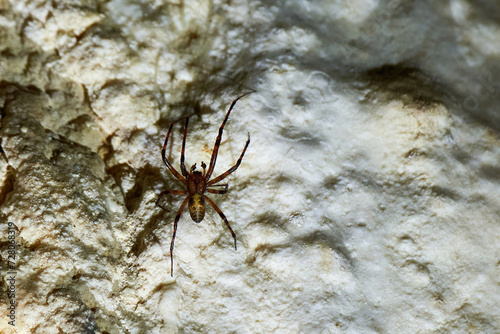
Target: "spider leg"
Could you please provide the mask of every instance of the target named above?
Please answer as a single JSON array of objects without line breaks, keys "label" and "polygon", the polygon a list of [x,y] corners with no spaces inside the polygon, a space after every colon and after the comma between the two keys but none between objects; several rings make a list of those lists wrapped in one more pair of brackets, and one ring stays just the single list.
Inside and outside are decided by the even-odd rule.
[{"label": "spider leg", "polygon": [[206,191],[210,193],[219,194],[225,194],[227,192],[228,188],[228,184],[222,184],[218,185],[212,185],[212,187],[214,187],[219,186],[224,188],[222,189],[208,189],[207,187]]},{"label": "spider leg", "polygon": [[162,192],[161,192],[158,197],[161,197],[168,194],[177,195],[186,195],[188,194],[187,190],[167,190]]},{"label": "spider leg", "polygon": [[[178,120],[172,123],[171,123],[171,124],[167,133],[164,144],[162,150],[162,158],[165,164],[171,173],[178,179],[185,184],[187,183],[185,178],[172,166],[166,157],[165,153],[168,142],[169,137],[174,124],[178,122],[180,120]],[[185,141],[185,136],[184,139]]]},{"label": "spider leg", "polygon": [[190,198],[190,196],[187,196],[182,203],[178,211],[174,221],[174,227],[172,239],[170,248],[171,268],[171,277],[173,277],[173,254],[174,244],[177,228],[178,222],[182,213],[183,210]]},{"label": "spider leg", "polygon": [[161,208],[166,211],[169,211],[159,204],[161,199],[164,195],[172,194],[173,195],[186,195],[188,194],[187,190],[168,190],[161,192],[158,196],[158,198],[155,204],[157,206]]},{"label": "spider leg", "polygon": [[248,134],[248,138],[244,148],[240,156],[235,165],[222,174],[207,182],[207,186],[210,186],[222,180],[230,174],[234,172],[239,166],[240,165],[247,148],[249,146],[250,140],[250,134]]},{"label": "spider leg", "polygon": [[234,241],[235,250],[237,250],[236,241],[236,236],[227,219],[223,213],[216,205],[211,199],[204,195],[203,196],[203,197],[207,203],[208,202],[211,205],[224,221],[227,226],[229,229],[233,237]]},{"label": "spider leg", "polygon": [[181,154],[181,158],[180,163],[182,175],[184,175],[186,178],[188,174],[188,173],[185,167],[185,162],[184,164],[185,156],[185,148],[187,133],[187,129],[188,127],[189,115],[186,119],[184,132],[182,145]]},{"label": "spider leg", "polygon": [[224,127],[227,121],[229,116],[237,101],[243,97],[251,93],[253,93],[253,91],[242,95],[235,99],[230,106],[230,107],[224,119],[222,124],[219,129],[219,131],[214,147],[209,166],[209,168],[206,175],[206,180],[210,179],[215,167],[218,151],[220,144]]}]

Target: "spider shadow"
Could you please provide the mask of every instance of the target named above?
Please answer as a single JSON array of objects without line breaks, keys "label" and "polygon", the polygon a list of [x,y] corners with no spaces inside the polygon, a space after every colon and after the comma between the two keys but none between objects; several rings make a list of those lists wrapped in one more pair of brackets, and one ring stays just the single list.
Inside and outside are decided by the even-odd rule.
[{"label": "spider shadow", "polygon": [[[133,174],[136,175],[135,182],[131,189],[123,195],[125,203],[130,215],[141,210],[140,209],[150,205],[151,201],[148,193],[148,189],[156,188],[160,183],[162,189],[180,189],[181,185],[176,179],[168,177],[162,177],[160,168],[147,164]],[[160,206],[154,205],[153,210],[157,211],[150,216],[148,220],[142,227],[135,237],[135,240],[129,252],[137,257],[147,249],[147,245],[154,242],[159,243],[160,239],[156,236],[155,231],[163,221],[172,221],[175,216],[176,210],[169,210],[170,204],[179,202],[181,197],[173,195],[164,195],[162,199]],[[156,193],[155,200],[159,197]]]},{"label": "spider shadow", "polygon": [[169,206],[163,205],[161,206],[154,206],[159,209],[156,213],[151,216],[148,222],[144,225],[140,231],[135,237],[135,241],[133,245],[130,250],[130,253],[137,257],[138,257],[147,249],[149,244],[154,243],[160,244],[160,238],[155,234],[155,230],[164,226],[164,224],[172,224],[175,216],[176,211],[165,209]]}]

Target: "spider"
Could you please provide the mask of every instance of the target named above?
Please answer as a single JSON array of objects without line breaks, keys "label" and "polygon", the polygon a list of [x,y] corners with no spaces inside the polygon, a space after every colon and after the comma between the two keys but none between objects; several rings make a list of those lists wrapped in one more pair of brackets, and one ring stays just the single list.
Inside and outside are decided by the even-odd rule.
[{"label": "spider", "polygon": [[[186,190],[167,190],[160,193],[155,204],[165,210],[159,203],[161,198],[165,195],[169,194],[174,195],[184,195],[186,196],[180,206],[174,221],[173,234],[170,247],[171,271],[171,275],[173,278],[173,252],[178,222],[187,203],[192,220],[196,223],[200,223],[203,219],[205,214],[205,204],[209,203],[220,216],[225,223],[233,237],[235,250],[237,249],[236,240],[236,235],[230,225],[226,217],[223,213],[211,199],[205,195],[205,192],[216,194],[225,194],[228,189],[228,184],[217,184],[238,168],[249,145],[250,141],[250,135],[248,132],[248,138],[241,154],[235,165],[230,168],[226,171],[218,176],[211,178],[213,172],[215,167],[224,127],[234,106],[238,100],[253,92],[249,92],[236,98],[232,103],[219,129],[208,168],[204,162],[200,162],[204,173],[196,170],[196,162],[191,168],[189,172],[187,171],[184,163],[185,157],[185,147],[189,116],[180,119],[170,124],[162,150],[162,159],[169,171],[179,180],[184,184]],[[165,154],[166,149],[171,131],[174,125],[185,118],[185,123],[180,162],[181,174],[176,170],[168,160]],[[223,187],[218,189],[213,189],[213,187]]]}]

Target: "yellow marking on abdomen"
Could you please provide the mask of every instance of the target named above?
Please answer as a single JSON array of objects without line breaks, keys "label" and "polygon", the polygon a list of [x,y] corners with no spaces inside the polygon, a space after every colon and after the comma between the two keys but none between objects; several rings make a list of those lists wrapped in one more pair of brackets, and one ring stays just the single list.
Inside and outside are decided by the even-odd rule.
[{"label": "yellow marking on abdomen", "polygon": [[202,221],[204,217],[205,211],[205,202],[202,196],[201,195],[196,193],[190,198],[189,203],[189,210],[192,220],[198,223]]}]

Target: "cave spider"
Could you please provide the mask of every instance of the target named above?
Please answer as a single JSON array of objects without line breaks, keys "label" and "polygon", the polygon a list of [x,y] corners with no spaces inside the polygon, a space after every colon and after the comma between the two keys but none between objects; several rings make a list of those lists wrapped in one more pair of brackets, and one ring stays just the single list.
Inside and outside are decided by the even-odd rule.
[{"label": "cave spider", "polygon": [[[213,201],[204,194],[205,192],[217,194],[225,194],[228,189],[228,184],[217,184],[238,168],[242,160],[246,150],[250,142],[250,135],[248,132],[248,138],[241,154],[235,165],[223,173],[211,179],[212,174],[214,170],[224,127],[234,106],[238,100],[253,92],[249,92],[240,96],[233,101],[219,129],[208,168],[204,162],[200,162],[204,173],[196,170],[196,162],[191,168],[189,172],[187,171],[184,163],[185,157],[185,147],[189,116],[180,119],[170,124],[162,150],[162,159],[169,171],[179,180],[184,184],[186,190],[167,190],[160,193],[155,204],[165,210],[159,203],[161,198],[165,195],[169,194],[174,195],[185,195],[186,197],[181,204],[174,220],[173,234],[170,247],[171,269],[171,275],[173,278],[173,251],[178,222],[184,208],[188,203],[189,212],[192,219],[196,224],[203,220],[205,213],[205,203],[210,204],[223,220],[230,231],[234,240],[235,251],[237,249],[236,242],[236,235],[230,225],[226,217]],[[168,160],[165,153],[171,131],[174,125],[185,118],[185,123],[180,162],[181,174],[176,170]],[[218,189],[214,189],[210,187],[223,187]]]}]

